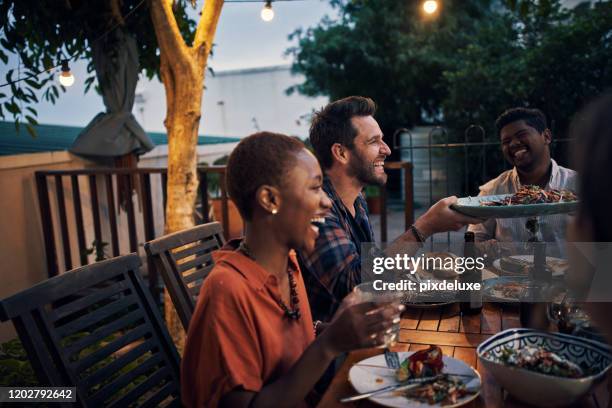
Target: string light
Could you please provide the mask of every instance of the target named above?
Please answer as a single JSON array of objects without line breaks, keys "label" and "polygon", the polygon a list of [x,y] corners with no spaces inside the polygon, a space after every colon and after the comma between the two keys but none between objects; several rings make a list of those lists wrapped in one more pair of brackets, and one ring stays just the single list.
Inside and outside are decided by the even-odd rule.
[{"label": "string light", "polygon": [[432,14],[436,12],[438,8],[438,2],[435,0],[428,0],[423,3],[423,10],[428,14]]},{"label": "string light", "polygon": [[274,12],[272,8],[271,0],[267,0],[263,8],[262,9],[260,14],[263,21],[267,22],[271,21],[274,17]]},{"label": "string light", "polygon": [[62,60],[61,67],[61,72],[59,76],[59,80],[60,84],[66,87],[68,87],[72,86],[75,80],[74,76],[71,72],[68,64],[68,60]]},{"label": "string light", "polygon": [[[74,54],[57,65],[46,68],[40,71],[24,77],[16,79],[16,80],[0,84],[0,88],[14,84],[37,76],[50,71],[61,66],[62,68],[62,72],[59,79],[60,83],[65,86],[71,86],[74,82],[74,77],[70,72],[69,67],[67,70],[67,75],[65,74],[64,67],[68,67],[68,60],[73,59],[75,55],[84,50],[85,44],[82,49]],[[90,42],[90,45],[105,38],[108,34],[124,23],[127,18],[129,17],[145,3],[145,0],[142,0],[123,16],[123,22],[118,22],[101,35],[94,40]]]},{"label": "string light", "polygon": [[[74,76],[70,74],[70,70],[65,71],[69,73],[65,75],[63,70],[64,64],[64,60],[62,63],[54,66],[49,67],[24,77],[22,77],[12,81],[0,84],[0,88],[12,85],[25,80],[33,78],[57,68],[62,67],[62,72],[59,79],[63,86],[71,86],[74,82]],[[274,17],[274,12],[272,8],[272,0],[267,0],[260,14],[262,19],[267,22],[271,21]],[[122,17],[124,21],[145,3],[145,0],[142,0]],[[102,39],[119,26],[122,23],[117,23],[100,36],[91,42],[90,45]],[[261,0],[225,0],[224,3],[242,3],[261,2]],[[300,1],[306,1],[304,0],[273,0],[276,1],[285,1],[289,2]],[[70,55],[69,59],[73,59],[74,57]]]}]

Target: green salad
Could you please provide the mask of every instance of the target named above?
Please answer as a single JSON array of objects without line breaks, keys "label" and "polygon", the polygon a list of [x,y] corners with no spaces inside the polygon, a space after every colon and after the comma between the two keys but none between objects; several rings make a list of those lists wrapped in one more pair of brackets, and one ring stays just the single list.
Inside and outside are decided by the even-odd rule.
[{"label": "green salad", "polygon": [[555,353],[547,350],[541,346],[526,346],[517,350],[507,347],[502,350],[499,360],[506,365],[519,367],[544,374],[567,378],[578,378],[587,375],[584,369],[578,365]]}]

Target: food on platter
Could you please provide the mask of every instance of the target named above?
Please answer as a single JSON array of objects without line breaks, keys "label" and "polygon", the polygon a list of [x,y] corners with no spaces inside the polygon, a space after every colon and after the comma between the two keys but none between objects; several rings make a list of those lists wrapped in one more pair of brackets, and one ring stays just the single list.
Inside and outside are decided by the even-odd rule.
[{"label": "food on platter", "polygon": [[520,187],[519,191],[500,200],[486,201],[481,201],[479,205],[486,206],[498,206],[521,205],[534,204],[551,203],[568,202],[577,201],[577,195],[568,189],[557,189],[545,190],[538,186],[534,185],[529,185]]},{"label": "food on platter", "polygon": [[499,293],[502,298],[513,299],[518,300],[526,286],[524,283],[518,282],[507,282],[501,283],[493,286],[493,290]]}]

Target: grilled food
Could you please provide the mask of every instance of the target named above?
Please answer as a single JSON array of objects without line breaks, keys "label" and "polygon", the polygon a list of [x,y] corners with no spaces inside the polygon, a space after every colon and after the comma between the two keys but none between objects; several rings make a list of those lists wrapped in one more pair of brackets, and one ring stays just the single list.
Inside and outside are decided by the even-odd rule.
[{"label": "grilled food", "polygon": [[465,384],[459,379],[450,375],[446,375],[442,373],[444,367],[442,350],[438,346],[432,345],[427,349],[418,351],[407,358],[402,362],[400,367],[396,372],[396,379],[400,382],[406,381],[410,379],[429,377],[439,377],[416,388],[398,392],[406,397],[430,404],[435,404],[440,403],[443,405],[455,404],[457,400],[470,393],[466,388]]},{"label": "grilled food", "polygon": [[473,392],[468,391],[463,381],[449,376],[445,376],[435,381],[406,391],[405,390],[404,395],[409,398],[415,399],[421,402],[425,402],[432,405],[440,402],[442,406],[456,404],[459,399],[468,394]]},{"label": "grilled food", "polygon": [[520,205],[533,204],[548,203],[569,202],[578,200],[576,194],[569,190],[565,189],[558,190],[558,189],[545,190],[535,185],[527,185],[520,188],[518,192],[501,200],[483,201],[479,205],[486,206],[497,206]]}]

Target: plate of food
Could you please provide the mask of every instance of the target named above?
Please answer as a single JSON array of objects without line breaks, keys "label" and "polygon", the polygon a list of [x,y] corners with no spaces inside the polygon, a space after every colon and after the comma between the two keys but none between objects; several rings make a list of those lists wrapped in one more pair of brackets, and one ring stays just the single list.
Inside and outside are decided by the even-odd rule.
[{"label": "plate of food", "polygon": [[406,293],[401,302],[407,307],[421,309],[436,308],[452,304],[456,302],[456,296],[454,292],[440,291],[433,291],[429,292],[410,292]]},{"label": "plate of food", "polygon": [[[428,281],[433,282],[440,282],[444,280],[451,280],[458,276],[453,269],[448,267],[448,261],[445,268],[444,261],[450,259],[452,262],[457,256],[449,252],[427,252],[423,259],[430,260],[415,268],[415,272],[406,277],[417,284]],[[414,291],[407,292],[401,302],[408,307],[413,308],[421,309],[442,307],[453,303],[457,300],[454,292],[442,291],[425,291],[424,292]]]},{"label": "plate of food", "polygon": [[[494,260],[493,266],[507,275],[528,276],[530,271],[534,266],[534,255],[513,255]],[[551,272],[553,277],[562,277],[566,272],[569,267],[569,262],[563,259],[552,257],[546,257],[546,266]]]},{"label": "plate of food", "polygon": [[612,365],[612,357],[609,346],[598,342],[564,334],[544,332],[528,329],[508,329],[497,334],[481,343],[476,350],[480,362],[493,376],[502,387],[519,400],[535,406],[550,407],[560,407],[575,404],[599,382],[603,380]]},{"label": "plate of food", "polygon": [[579,202],[576,194],[569,190],[563,189],[559,190],[555,189],[545,190],[537,186],[529,185],[521,187],[519,191],[513,194],[507,194],[459,198],[457,203],[450,206],[455,210],[469,216],[481,218],[516,218],[543,215],[561,214],[574,212],[577,208]]},{"label": "plate of food", "polygon": [[368,398],[374,402],[387,407],[409,408],[442,407],[457,407],[467,404],[478,397],[481,387],[481,378],[477,371],[462,361],[445,355],[438,346],[430,346],[428,349],[414,352],[402,352],[398,353],[401,364],[398,369],[387,368],[384,355],[378,355],[358,362],[349,370],[349,380],[358,393],[370,392],[392,386],[398,386],[386,392],[374,395]]},{"label": "plate of food", "polygon": [[509,302],[507,303],[519,302],[524,295],[525,291],[530,287],[530,281],[525,277],[498,277],[483,281],[483,296],[487,301],[498,302]]},{"label": "plate of food", "polygon": [[448,279],[452,280],[457,278],[460,275],[455,271],[454,266],[458,257],[454,254],[450,252],[426,252],[423,257],[423,264],[417,271],[424,279],[432,279],[443,280]]},{"label": "plate of food", "polygon": [[453,297],[453,300],[445,301],[432,301],[422,300],[402,302],[405,306],[414,309],[431,309],[438,308],[452,304],[456,302]]}]

